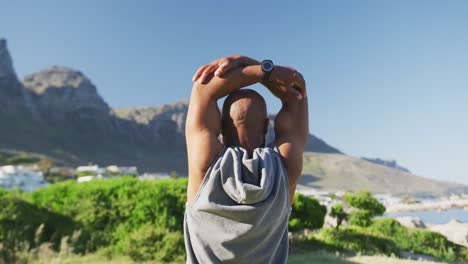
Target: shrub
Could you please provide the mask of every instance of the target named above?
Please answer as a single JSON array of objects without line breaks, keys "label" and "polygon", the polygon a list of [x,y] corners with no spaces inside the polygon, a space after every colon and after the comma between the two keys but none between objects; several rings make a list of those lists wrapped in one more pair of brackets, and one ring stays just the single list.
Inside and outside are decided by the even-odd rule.
[{"label": "shrub", "polygon": [[[34,247],[44,242],[52,242],[55,249],[58,249],[62,238],[66,236],[70,237],[74,231],[81,227],[69,218],[49,211],[26,202],[15,195],[3,192],[0,195],[0,239],[1,243],[0,252],[1,258],[8,263],[15,262],[16,249],[22,247]],[[40,234],[37,234],[37,229],[41,229]]]},{"label": "shrub", "polygon": [[349,220],[351,224],[363,227],[367,227],[371,225],[372,223],[372,215],[369,211],[365,210],[355,210],[349,213]]},{"label": "shrub", "polygon": [[450,261],[454,261],[465,258],[464,261],[468,257],[466,248],[455,244],[449,241],[448,241],[446,237],[438,233],[427,230],[419,229],[413,229],[410,233],[408,238],[411,243],[410,250],[419,253],[428,254],[444,260]]},{"label": "shrub", "polygon": [[289,230],[293,232],[306,228],[311,229],[317,229],[322,227],[324,223],[324,219],[326,214],[326,207],[321,205],[315,198],[305,196],[301,194],[296,193],[294,197],[289,223]]},{"label": "shrub", "polygon": [[348,226],[348,227],[336,230],[337,229],[327,228],[322,229],[316,238],[317,238],[329,247],[329,249],[347,252],[359,252],[365,254],[372,254],[399,255],[399,249],[393,240],[380,233],[367,228],[363,228],[358,226]]},{"label": "shrub", "polygon": [[[91,182],[79,183],[69,181],[53,185],[48,188],[41,189],[26,195],[29,201],[39,206],[47,208],[52,211],[69,217],[83,225],[83,239],[79,240],[77,248],[87,251],[91,251],[112,245],[118,245],[120,241],[125,239],[128,234],[146,224],[151,224],[172,231],[182,232],[186,195],[186,180],[171,180],[141,181],[131,177],[108,180],[96,180]],[[122,252],[122,248],[116,248],[118,252]]]},{"label": "shrub", "polygon": [[141,261],[156,260],[166,262],[164,263],[171,262],[177,259],[183,260],[184,253],[184,240],[182,232],[174,232],[166,229],[153,226],[154,225],[146,224],[134,231],[121,242],[124,249],[124,253],[131,257],[134,261]]},{"label": "shrub", "polygon": [[429,230],[419,229],[409,229],[402,225],[396,220],[388,218],[382,218],[374,221],[370,228],[375,231],[379,232],[388,237],[393,239],[399,248],[403,250],[407,250],[412,252],[431,255],[440,259],[448,261],[453,261],[460,260],[464,261],[468,260],[468,249],[464,247],[448,241],[446,237],[438,233]]},{"label": "shrub", "polygon": [[382,218],[374,220],[370,228],[387,236],[393,238],[393,239],[401,249],[407,250],[411,248],[409,237],[409,232],[408,228],[400,224],[397,220],[390,218]]},{"label": "shrub", "polygon": [[386,209],[378,200],[373,197],[369,191],[363,190],[356,194],[350,194],[348,193],[344,195],[344,199],[350,206],[359,209],[350,213],[350,222],[355,225],[362,226],[369,226],[372,222],[372,218],[376,216],[380,215],[384,213]]},{"label": "shrub", "polygon": [[343,206],[340,204],[336,204],[331,208],[331,212],[330,215],[338,220],[335,228],[338,229],[342,223],[342,222],[348,218],[348,214],[344,211]]}]

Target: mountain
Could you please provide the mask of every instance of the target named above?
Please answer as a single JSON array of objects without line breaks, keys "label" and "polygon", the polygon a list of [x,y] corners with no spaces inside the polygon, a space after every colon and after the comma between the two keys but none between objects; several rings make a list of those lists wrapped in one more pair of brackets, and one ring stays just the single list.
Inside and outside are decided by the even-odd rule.
[{"label": "mountain", "polygon": [[[23,80],[19,80],[14,69],[12,59],[8,51],[6,40],[0,39],[0,141],[0,149],[25,151],[44,154],[65,164],[75,166],[93,162],[104,166],[113,164],[138,166],[140,171],[155,171],[164,172],[175,171],[184,176],[187,172],[187,162],[184,131],[188,102],[184,101],[157,107],[111,108],[99,94],[97,88],[84,73],[67,67],[52,66],[36,73],[25,76]],[[395,164],[371,160],[372,162],[347,156],[340,151],[314,135],[310,135],[304,158],[304,175],[300,181],[300,188],[314,188],[330,190],[353,190],[367,188],[375,192],[438,194],[468,192],[467,186],[435,181],[413,175]],[[266,140],[271,142],[274,138],[273,121],[272,120]]]},{"label": "mountain", "polygon": [[377,164],[361,159],[345,155],[317,153],[308,152],[304,156],[303,176],[299,180],[298,189],[315,189],[331,191],[355,191],[363,189],[368,189],[375,193],[390,193],[396,195],[401,195],[410,194],[414,196],[427,197],[446,195],[454,193],[468,193],[468,186],[460,184],[443,182],[429,179],[414,175],[410,173]]},{"label": "mountain", "polygon": [[401,166],[394,160],[385,160],[378,158],[370,158],[362,157],[362,159],[373,163],[391,168],[404,172],[406,172],[411,173],[409,172],[411,171],[406,168]]},{"label": "mountain", "polygon": [[[99,94],[97,89],[90,79],[82,72],[66,67],[54,66],[26,76],[20,81],[15,73],[11,57],[7,49],[6,40],[0,40],[0,121],[7,129],[0,129],[0,148],[21,150],[46,154],[66,162],[72,165],[85,164],[92,162],[104,165],[112,164],[135,165],[142,171],[176,171],[183,175],[187,173],[187,162],[184,131],[188,102],[179,102],[158,107],[144,107],[112,109]],[[310,141],[307,149],[311,151],[341,153],[315,136],[310,135]]]}]

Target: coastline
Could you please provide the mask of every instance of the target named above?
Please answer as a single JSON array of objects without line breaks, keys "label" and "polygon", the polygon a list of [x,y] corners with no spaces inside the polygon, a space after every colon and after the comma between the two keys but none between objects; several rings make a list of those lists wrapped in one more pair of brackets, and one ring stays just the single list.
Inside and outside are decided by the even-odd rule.
[{"label": "coastline", "polygon": [[[388,216],[396,219],[403,225],[409,228],[420,228],[430,230],[441,234],[451,241],[458,244],[468,247],[468,223],[466,217],[455,217],[451,216],[443,222],[431,221],[424,217],[425,213],[426,212],[430,213],[430,211],[443,212],[451,210],[459,210],[468,211],[468,195],[463,195],[461,196],[455,196],[440,198],[436,200],[423,200],[416,203],[407,204],[403,203],[395,203],[386,205],[386,214],[395,214],[392,216]],[[418,215],[408,216],[414,212]],[[399,213],[403,213],[403,216],[398,216]],[[404,213],[410,213],[405,217]],[[443,219],[442,215],[438,220]]]},{"label": "coastline", "polygon": [[468,210],[468,195],[464,195],[460,196],[456,196],[446,197],[434,200],[423,200],[416,203],[384,203],[386,209],[386,213],[414,212],[415,211],[444,211],[452,209],[459,209]]}]

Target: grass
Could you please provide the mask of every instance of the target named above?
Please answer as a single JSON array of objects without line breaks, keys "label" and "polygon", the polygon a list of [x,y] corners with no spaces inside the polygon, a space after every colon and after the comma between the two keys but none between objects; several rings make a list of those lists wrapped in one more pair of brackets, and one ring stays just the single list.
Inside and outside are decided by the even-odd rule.
[{"label": "grass", "polygon": [[[402,259],[394,257],[380,256],[359,256],[347,257],[320,251],[301,254],[295,254],[290,256],[288,260],[288,264],[305,264],[307,263],[322,264],[373,264],[440,264],[440,262],[436,262],[420,260],[416,260]],[[46,252],[38,257],[32,257],[26,258],[24,263],[39,264],[162,264],[162,262],[157,262],[153,261],[147,262],[134,262],[129,257],[121,256],[110,258],[101,253],[88,254],[83,256],[79,255],[70,255],[48,254]],[[175,264],[181,264],[186,262],[172,262]]]}]

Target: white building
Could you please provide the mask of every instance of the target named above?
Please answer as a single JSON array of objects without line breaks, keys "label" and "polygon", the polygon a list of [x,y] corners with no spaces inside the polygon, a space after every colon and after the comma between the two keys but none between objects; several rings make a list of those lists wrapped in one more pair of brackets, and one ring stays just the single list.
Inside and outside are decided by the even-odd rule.
[{"label": "white building", "polygon": [[80,177],[76,178],[78,182],[83,182],[90,181],[96,179],[109,179],[119,177],[122,175],[130,174],[134,175],[138,175],[137,167],[131,166],[133,167],[121,167],[114,165],[107,166],[106,168],[102,168],[97,165],[90,166],[81,166],[76,168],[76,174],[80,173]]},{"label": "white building", "polygon": [[125,174],[138,175],[138,172],[137,167],[133,166],[129,166],[131,167],[119,167],[121,174]]},{"label": "white building", "polygon": [[23,191],[27,192],[32,191],[39,188],[49,186],[49,183],[45,179],[43,173],[23,166],[18,166],[8,165],[6,166],[0,166],[0,187],[7,189],[19,188]]},{"label": "white building", "polygon": [[137,167],[133,166],[127,167],[120,167],[115,165],[111,165],[107,167],[106,167],[105,171],[112,174],[118,174],[123,175],[127,174],[138,175],[138,172]]},{"label": "white building", "polygon": [[170,179],[170,175],[166,173],[144,173],[144,174],[139,176],[138,179],[143,180],[147,180],[164,179]]},{"label": "white building", "polygon": [[96,179],[96,176],[81,176],[83,177],[78,177],[77,180],[77,182],[85,182],[90,181]]},{"label": "white building", "polygon": [[104,174],[105,170],[104,168],[101,168],[97,165],[94,165],[90,166],[80,166],[76,168],[76,172],[89,172],[95,174],[95,175]]}]

